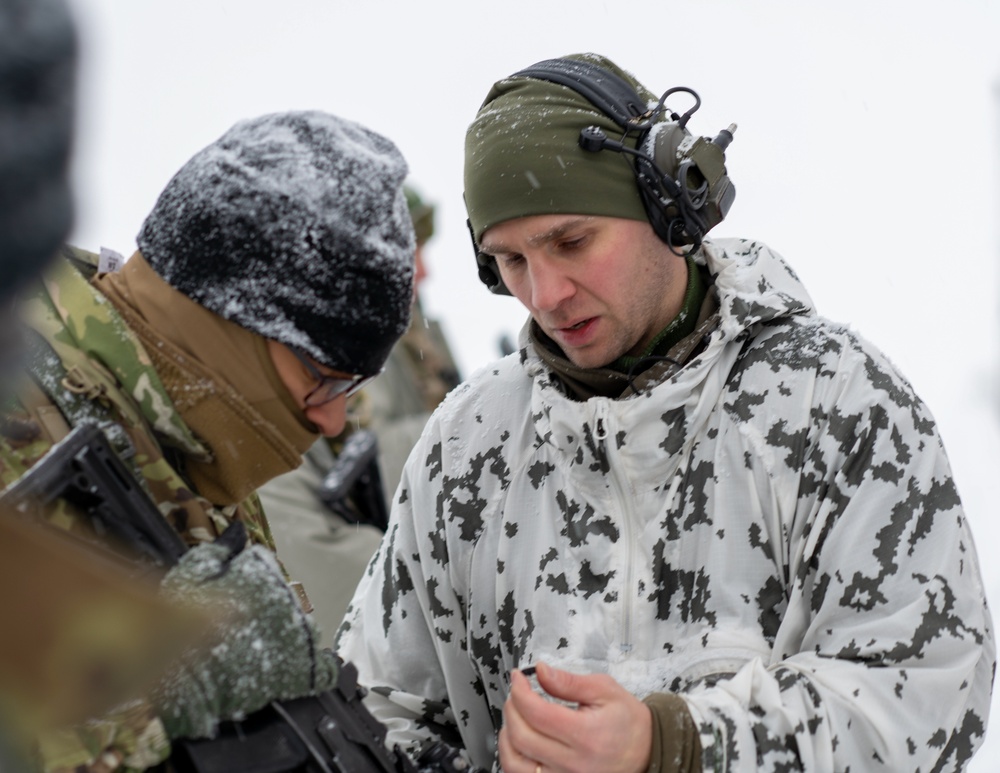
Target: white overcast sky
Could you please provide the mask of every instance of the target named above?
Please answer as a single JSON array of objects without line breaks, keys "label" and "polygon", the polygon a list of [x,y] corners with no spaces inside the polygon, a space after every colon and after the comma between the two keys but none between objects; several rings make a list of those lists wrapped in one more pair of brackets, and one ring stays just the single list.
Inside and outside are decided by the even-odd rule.
[{"label": "white overcast sky", "polygon": [[[841,0],[822,4],[789,0],[510,0],[489,3],[461,0],[71,0],[82,35],[80,102],[75,167],[79,212],[72,240],[85,248],[109,247],[130,255],[139,227],[165,183],[188,158],[242,118],[279,110],[320,109],[362,122],[393,139],[408,159],[415,185],[437,206],[438,234],[427,249],[432,276],[424,290],[425,307],[442,322],[466,374],[496,357],[499,335],[515,336],[525,316],[514,299],[491,297],[476,277],[462,203],[463,136],[492,82],[537,60],[589,50],[608,55],[658,93],[679,84],[699,91],[703,105],[688,127],[710,137],[732,121],[739,125],[727,159],[738,193],[730,216],[713,234],[751,237],[767,242],[794,265],[824,315],[850,324],[881,347],[902,369],[938,419],[975,534],[991,604],[1000,610],[1000,563],[994,557],[1000,537],[1000,368],[1000,226],[997,219],[1000,177],[1000,5],[996,0]],[[1000,700],[994,724],[972,771],[993,771],[1000,756]]]}]

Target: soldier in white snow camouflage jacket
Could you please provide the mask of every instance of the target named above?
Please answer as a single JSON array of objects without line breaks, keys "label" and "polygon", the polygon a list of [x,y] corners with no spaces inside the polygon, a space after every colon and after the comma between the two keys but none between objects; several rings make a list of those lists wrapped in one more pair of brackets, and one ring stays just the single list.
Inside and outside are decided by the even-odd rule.
[{"label": "soldier in white snow camouflage jacket", "polygon": [[[464,747],[473,763],[514,773],[533,770],[784,771],[958,770],[964,767],[984,738],[995,662],[994,640],[973,541],[933,417],[884,354],[847,327],[822,319],[789,265],[759,241],[706,240],[687,263],[689,292],[677,317],[685,317],[696,277],[705,283],[685,334],[639,375],[624,374],[618,389],[580,387],[573,377],[597,369],[572,345],[590,332],[549,330],[538,294],[545,259],[532,253],[497,255],[500,274],[535,317],[522,334],[520,351],[475,374],[437,409],[407,464],[386,537],[360,586],[339,637],[340,653],[357,665],[373,713],[390,727],[389,743],[416,744],[433,737]],[[588,713],[612,727],[611,715],[545,671],[551,690],[580,704],[576,710],[519,696],[520,671],[539,662],[576,674],[607,675],[653,714],[633,713],[642,732],[605,756],[571,756],[568,746],[588,749]],[[476,240],[513,232],[478,216],[468,165],[467,197]],[[537,294],[520,292],[528,263]],[[580,281],[560,304],[583,303]],[[510,103],[523,119],[531,93]],[[528,201],[523,222],[543,211]],[[550,95],[562,87],[530,82]],[[583,218],[584,234],[600,217]]]}]

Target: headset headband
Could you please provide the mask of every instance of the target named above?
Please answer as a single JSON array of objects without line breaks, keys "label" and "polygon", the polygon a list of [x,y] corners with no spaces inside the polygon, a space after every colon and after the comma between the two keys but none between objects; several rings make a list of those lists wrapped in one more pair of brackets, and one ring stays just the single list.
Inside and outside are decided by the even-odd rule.
[{"label": "headset headband", "polygon": [[548,59],[516,72],[510,78],[527,77],[553,82],[570,88],[579,93],[619,125],[624,130],[635,127],[635,120],[648,112],[649,107],[631,84],[613,72],[589,62],[570,59]]}]

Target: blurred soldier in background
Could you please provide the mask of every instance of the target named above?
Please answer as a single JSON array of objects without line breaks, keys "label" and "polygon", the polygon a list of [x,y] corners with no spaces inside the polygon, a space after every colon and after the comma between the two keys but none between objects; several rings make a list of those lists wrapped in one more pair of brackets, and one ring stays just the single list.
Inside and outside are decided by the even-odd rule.
[{"label": "blurred soldier in background", "polygon": [[[11,298],[16,290],[36,274],[53,256],[72,224],[72,203],[68,175],[74,107],[74,94],[77,41],[69,11],[61,0],[1,0],[0,5],[0,401],[5,398],[21,349]],[[51,692],[43,696],[43,680],[24,673],[32,656],[45,660],[48,642],[35,638],[28,624],[11,625],[18,618],[13,603],[26,595],[7,592],[0,597],[0,612],[5,622],[0,631],[0,770],[16,769],[21,763],[10,745],[19,743],[34,723],[23,721],[25,714],[35,715],[56,696]],[[47,574],[63,562],[35,529],[24,529],[0,508],[0,582],[7,589],[15,582],[32,582],[12,560],[17,556],[28,556],[30,565]],[[44,627],[56,627],[47,617],[47,605],[30,605]]]},{"label": "blurred soldier in background", "polygon": [[460,382],[459,372],[438,320],[427,318],[423,311],[418,287],[429,274],[423,252],[426,244],[434,235],[434,207],[426,202],[412,186],[406,186],[405,190],[417,240],[415,269],[413,314],[410,326],[390,354],[384,374],[369,384],[364,391],[370,406],[369,426],[378,439],[380,472],[386,499],[390,503],[399,482],[404,464],[430,415],[448,392]]},{"label": "blurred soldier in background", "polygon": [[73,212],[68,173],[73,124],[77,46],[75,28],[63,0],[0,0],[0,315],[0,372],[5,377],[12,372],[17,326],[13,324],[10,299],[15,290],[39,272],[54,255],[70,228]]},{"label": "blurred soldier in background", "polygon": [[[130,580],[116,567],[96,559],[92,553],[57,537],[55,532],[17,518],[5,504],[0,504],[0,661],[0,771],[28,771],[32,739],[51,728],[84,720],[134,692],[164,670],[169,648],[190,641],[181,623],[189,619],[156,595],[155,586]],[[0,404],[8,400],[24,354],[23,331],[15,312],[14,294],[51,262],[71,225],[73,210],[68,171],[73,129],[77,40],[73,22],[63,0],[0,0]],[[7,434],[12,429],[0,414],[0,431]]]},{"label": "blurred soldier in background", "polygon": [[420,283],[428,276],[423,248],[434,234],[434,208],[409,184],[404,189],[417,243],[411,324],[390,354],[383,373],[354,397],[348,408],[348,420],[344,433],[335,438],[321,438],[307,453],[302,466],[265,484],[259,492],[283,564],[307,588],[324,644],[331,644],[356,585],[380,541],[389,507],[407,457],[433,410],[461,378],[438,321],[425,317],[418,292]]}]

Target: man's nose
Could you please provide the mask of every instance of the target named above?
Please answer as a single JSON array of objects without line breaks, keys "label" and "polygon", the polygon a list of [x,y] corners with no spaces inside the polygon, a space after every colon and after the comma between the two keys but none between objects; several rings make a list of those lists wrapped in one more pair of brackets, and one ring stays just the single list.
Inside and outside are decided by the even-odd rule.
[{"label": "man's nose", "polygon": [[533,308],[542,311],[551,311],[555,309],[575,292],[575,286],[563,268],[554,262],[543,259],[536,262],[530,267],[531,287],[531,295]]},{"label": "man's nose", "polygon": [[346,398],[343,394],[322,405],[307,407],[305,417],[319,428],[321,434],[327,437],[335,437],[341,433],[346,423]]}]

